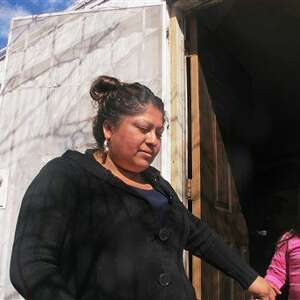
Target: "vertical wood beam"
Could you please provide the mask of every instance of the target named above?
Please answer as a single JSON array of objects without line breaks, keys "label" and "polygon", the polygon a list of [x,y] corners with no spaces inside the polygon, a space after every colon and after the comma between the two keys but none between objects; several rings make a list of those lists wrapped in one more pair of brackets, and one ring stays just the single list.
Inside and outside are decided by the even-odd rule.
[{"label": "vertical wood beam", "polygon": [[[189,16],[188,28],[189,32],[190,72],[190,84],[191,106],[191,143],[192,171],[191,188],[192,208],[192,212],[196,217],[201,217],[201,186],[200,153],[200,120],[199,95],[200,97],[199,88],[199,72],[198,41],[197,20],[195,16]],[[195,289],[197,299],[201,300],[201,261],[199,258],[192,256],[192,282]]]},{"label": "vertical wood beam", "polygon": [[183,16],[180,10],[170,6],[169,44],[170,58],[170,90],[171,114],[170,119],[171,141],[171,181],[172,185],[182,200],[185,201],[186,190],[185,192],[187,172],[186,155],[187,151],[186,124],[186,110],[187,112],[185,93],[186,88],[185,83],[185,67],[184,44],[184,33],[182,29]]},{"label": "vertical wood beam", "polygon": [[[178,9],[173,6],[169,6],[169,50],[170,82],[170,113],[171,147],[171,183],[182,201],[187,207],[186,188],[186,182],[188,173],[187,158],[187,112],[186,89],[186,78],[184,37],[184,16],[181,10]],[[186,273],[189,274],[189,262],[187,253],[184,250],[183,260]]]}]

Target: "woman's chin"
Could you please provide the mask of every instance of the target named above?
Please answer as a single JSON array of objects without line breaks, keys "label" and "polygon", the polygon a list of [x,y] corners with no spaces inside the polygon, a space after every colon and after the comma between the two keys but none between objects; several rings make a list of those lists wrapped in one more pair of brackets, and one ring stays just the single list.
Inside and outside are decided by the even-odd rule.
[{"label": "woman's chin", "polygon": [[140,159],[136,161],[132,164],[130,166],[131,171],[134,172],[139,173],[144,171],[149,167],[153,160],[151,159],[152,160],[144,159]]}]

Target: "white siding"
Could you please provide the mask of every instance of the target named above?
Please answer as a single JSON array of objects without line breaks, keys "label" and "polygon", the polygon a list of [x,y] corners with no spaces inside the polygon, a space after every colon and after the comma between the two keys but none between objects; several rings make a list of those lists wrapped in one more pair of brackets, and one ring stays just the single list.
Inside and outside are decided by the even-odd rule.
[{"label": "white siding", "polygon": [[4,71],[5,61],[5,57],[1,59],[0,60],[0,90],[1,92],[2,81],[3,83]]},{"label": "white siding", "polygon": [[[11,286],[8,274],[11,248],[18,212],[24,192],[33,178],[47,160],[61,154],[69,148],[83,150],[94,142],[91,133],[91,121],[95,112],[89,97],[89,87],[92,80],[100,74],[112,75],[127,81],[138,81],[144,83],[160,96],[165,93],[163,89],[166,74],[163,70],[165,35],[163,25],[164,5],[150,6],[123,10],[94,10],[19,18],[13,21],[10,41],[7,52],[7,66],[4,76],[4,83],[0,103],[0,167],[7,176],[8,183],[6,207],[0,210],[0,300],[20,298]],[[161,166],[159,157],[156,166]]]}]

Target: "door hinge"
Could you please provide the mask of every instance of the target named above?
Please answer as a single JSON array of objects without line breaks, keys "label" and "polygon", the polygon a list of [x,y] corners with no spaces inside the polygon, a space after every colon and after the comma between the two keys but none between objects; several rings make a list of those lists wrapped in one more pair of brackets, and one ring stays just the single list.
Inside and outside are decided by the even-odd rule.
[{"label": "door hinge", "polygon": [[186,181],[186,196],[187,200],[192,200],[192,181],[189,177]]}]

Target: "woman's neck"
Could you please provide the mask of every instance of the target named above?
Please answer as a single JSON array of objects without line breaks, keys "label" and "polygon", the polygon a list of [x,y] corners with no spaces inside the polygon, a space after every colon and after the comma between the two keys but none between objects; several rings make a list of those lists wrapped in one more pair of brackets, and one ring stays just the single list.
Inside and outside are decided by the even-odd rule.
[{"label": "woman's neck", "polygon": [[132,186],[144,189],[152,189],[152,186],[148,183],[146,183],[140,173],[132,172],[124,169],[114,163],[109,154],[105,155],[99,151],[94,152],[94,157],[98,163],[100,163],[102,166],[111,171],[111,173],[125,183]]}]

